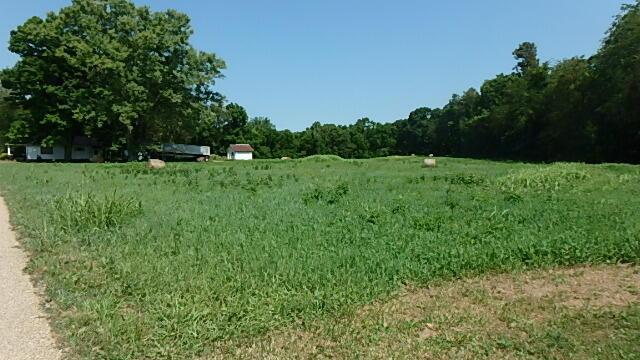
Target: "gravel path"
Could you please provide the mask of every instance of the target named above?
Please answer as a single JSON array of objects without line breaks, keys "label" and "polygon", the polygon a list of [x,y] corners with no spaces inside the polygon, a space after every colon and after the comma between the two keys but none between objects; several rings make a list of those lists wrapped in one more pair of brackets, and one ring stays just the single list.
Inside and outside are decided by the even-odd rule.
[{"label": "gravel path", "polygon": [[27,262],[26,254],[18,247],[18,243],[9,223],[9,214],[4,200],[0,196],[0,359],[22,360],[20,359],[41,360],[60,359],[61,355],[60,351],[56,349],[47,320],[39,304],[39,299],[27,274],[23,270]]}]

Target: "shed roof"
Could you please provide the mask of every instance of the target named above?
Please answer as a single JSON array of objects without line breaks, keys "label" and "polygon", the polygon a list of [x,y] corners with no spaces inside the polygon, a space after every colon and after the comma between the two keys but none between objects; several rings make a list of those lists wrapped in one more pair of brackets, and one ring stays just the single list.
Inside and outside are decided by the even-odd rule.
[{"label": "shed roof", "polygon": [[229,146],[229,149],[235,152],[252,152],[255,150],[248,144],[233,144]]}]

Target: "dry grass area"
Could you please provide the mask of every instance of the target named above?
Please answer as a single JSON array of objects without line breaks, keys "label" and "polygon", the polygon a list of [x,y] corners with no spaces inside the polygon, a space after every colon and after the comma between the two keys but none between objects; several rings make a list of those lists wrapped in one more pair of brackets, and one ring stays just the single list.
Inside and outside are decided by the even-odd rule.
[{"label": "dry grass area", "polygon": [[478,358],[618,358],[640,353],[640,268],[632,266],[615,266],[611,265],[494,275],[443,283],[424,289],[405,287],[402,292],[385,302],[372,304],[342,318],[309,324],[301,323],[289,329],[271,333],[259,339],[226,342],[205,358],[340,358]]}]

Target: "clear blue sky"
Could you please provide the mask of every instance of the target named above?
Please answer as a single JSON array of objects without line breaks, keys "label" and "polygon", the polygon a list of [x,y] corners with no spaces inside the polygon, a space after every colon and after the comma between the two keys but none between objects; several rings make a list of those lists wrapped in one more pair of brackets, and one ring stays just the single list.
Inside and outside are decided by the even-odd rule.
[{"label": "clear blue sky", "polygon": [[[510,72],[515,63],[510,53],[522,41],[532,41],[537,43],[541,59],[554,61],[578,55],[591,55],[597,50],[605,32],[625,0],[395,0],[265,0],[205,1],[135,0],[137,4],[148,4],[155,10],[174,8],[190,15],[195,32],[193,42],[197,48],[214,52],[227,62],[226,77],[216,86],[229,100],[243,105],[251,116],[267,116],[281,129],[302,130],[314,121],[348,124],[365,115],[376,121],[386,122],[406,117],[411,110],[421,106],[439,107],[444,105],[453,93],[458,93],[470,87],[480,87],[482,81],[502,72]],[[0,7],[0,67],[11,66],[17,59],[5,49],[10,31],[33,15],[42,16],[67,4],[71,0],[0,0]]]}]

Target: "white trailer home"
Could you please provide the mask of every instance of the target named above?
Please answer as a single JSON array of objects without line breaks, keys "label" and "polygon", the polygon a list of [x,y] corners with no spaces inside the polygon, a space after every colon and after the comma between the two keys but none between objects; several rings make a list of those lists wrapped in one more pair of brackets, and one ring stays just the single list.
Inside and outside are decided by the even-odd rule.
[{"label": "white trailer home", "polygon": [[[24,160],[31,161],[61,161],[65,160],[65,149],[63,145],[56,144],[50,147],[45,147],[40,145],[30,144],[24,144],[20,145],[9,145],[6,152],[10,155],[17,156],[21,152],[21,156]],[[100,150],[96,142],[88,138],[80,136],[76,136],[73,140],[73,144],[71,150],[71,160],[76,161],[86,161],[90,160],[95,156],[99,154]]]},{"label": "white trailer home", "polygon": [[65,153],[64,146],[57,145],[50,147],[45,147],[38,145],[26,145],[26,160],[30,161],[47,160],[65,160]]},{"label": "white trailer home", "polygon": [[253,160],[253,153],[254,149],[248,144],[233,144],[228,147],[227,152],[227,159],[232,160]]}]

